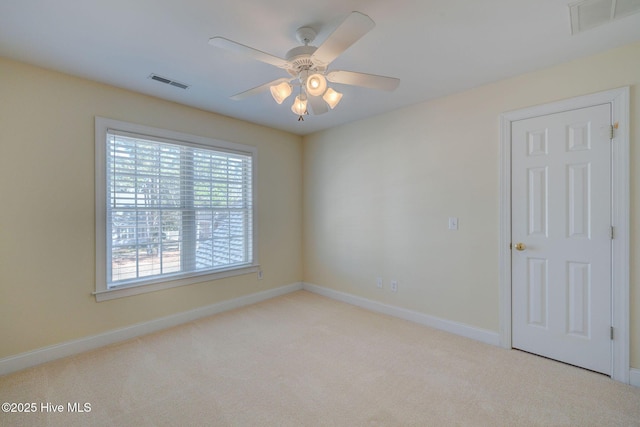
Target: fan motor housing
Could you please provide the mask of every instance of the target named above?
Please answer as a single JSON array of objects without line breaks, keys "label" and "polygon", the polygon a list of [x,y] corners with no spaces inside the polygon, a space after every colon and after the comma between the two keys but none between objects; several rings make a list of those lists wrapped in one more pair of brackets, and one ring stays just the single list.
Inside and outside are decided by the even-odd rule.
[{"label": "fan motor housing", "polygon": [[327,68],[323,64],[319,64],[314,62],[311,57],[318,47],[305,45],[296,47],[288,51],[285,57],[286,60],[293,64],[293,67],[287,71],[293,76],[298,76],[299,72],[306,70],[319,71],[323,71]]}]

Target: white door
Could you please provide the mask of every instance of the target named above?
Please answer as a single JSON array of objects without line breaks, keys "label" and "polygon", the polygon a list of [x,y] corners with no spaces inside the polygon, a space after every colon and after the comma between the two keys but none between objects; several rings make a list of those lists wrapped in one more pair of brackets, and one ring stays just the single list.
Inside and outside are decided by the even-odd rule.
[{"label": "white door", "polygon": [[611,374],[611,178],[610,103],[512,122],[512,171],[512,347],[606,374]]}]

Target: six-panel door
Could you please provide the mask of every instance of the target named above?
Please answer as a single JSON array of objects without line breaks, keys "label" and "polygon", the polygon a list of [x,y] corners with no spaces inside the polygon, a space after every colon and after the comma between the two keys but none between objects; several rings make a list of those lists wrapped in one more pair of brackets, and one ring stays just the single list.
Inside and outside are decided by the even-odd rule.
[{"label": "six-panel door", "polygon": [[596,106],[512,122],[512,347],[607,374],[611,371],[610,326],[611,322],[611,178],[610,103]]}]

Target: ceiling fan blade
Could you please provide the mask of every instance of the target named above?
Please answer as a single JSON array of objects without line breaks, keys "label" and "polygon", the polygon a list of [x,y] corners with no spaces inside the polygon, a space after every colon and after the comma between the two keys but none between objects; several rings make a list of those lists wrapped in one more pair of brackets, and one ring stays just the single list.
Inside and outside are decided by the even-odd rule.
[{"label": "ceiling fan blade", "polygon": [[326,79],[331,82],[358,86],[388,91],[393,91],[398,87],[400,80],[396,78],[349,71],[337,71],[332,71],[326,74]]},{"label": "ceiling fan blade", "polygon": [[285,69],[289,67],[289,62],[284,59],[280,58],[247,46],[225,38],[223,37],[214,37],[209,39],[209,44],[229,51],[251,57],[253,59]]},{"label": "ceiling fan blade", "polygon": [[283,82],[291,81],[291,78],[281,78],[276,80],[275,80],[256,87],[243,92],[237,94],[230,97],[230,99],[238,101],[243,100],[251,96],[256,95],[269,89],[270,86],[279,84]]},{"label": "ceiling fan blade", "polygon": [[369,17],[359,12],[354,11],[340,24],[318,48],[312,56],[313,60],[322,62],[327,65],[339,56],[343,52],[368,32],[375,26],[375,22]]},{"label": "ceiling fan blade", "polygon": [[311,107],[311,109],[314,115],[319,115],[328,112],[329,108],[328,106],[320,96],[308,96],[308,103]]}]

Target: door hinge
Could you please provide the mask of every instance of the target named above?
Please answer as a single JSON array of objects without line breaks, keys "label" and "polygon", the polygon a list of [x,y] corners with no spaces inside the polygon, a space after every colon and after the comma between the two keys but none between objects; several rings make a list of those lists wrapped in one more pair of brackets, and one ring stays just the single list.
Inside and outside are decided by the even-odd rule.
[{"label": "door hinge", "polygon": [[611,240],[614,240],[615,238],[615,231],[614,226],[611,226],[610,229],[610,234]]},{"label": "door hinge", "polygon": [[619,128],[619,122],[615,122],[614,124],[610,125],[610,138],[612,141],[615,137],[615,130]]},{"label": "door hinge", "polygon": [[612,325],[610,328],[610,339],[613,340],[614,340],[614,328]]}]

